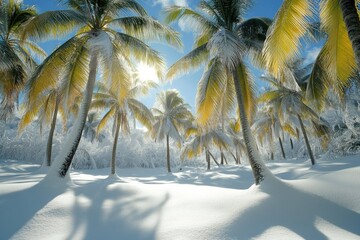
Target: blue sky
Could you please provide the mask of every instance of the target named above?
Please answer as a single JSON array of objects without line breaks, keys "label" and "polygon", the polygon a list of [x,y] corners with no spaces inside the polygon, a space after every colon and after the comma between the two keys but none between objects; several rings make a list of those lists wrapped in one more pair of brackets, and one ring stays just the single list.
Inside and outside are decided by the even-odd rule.
[{"label": "blue sky", "polygon": [[[161,85],[161,87],[153,91],[146,97],[142,99],[147,106],[152,107],[154,103],[156,93],[164,89],[174,88],[179,90],[185,101],[191,105],[194,110],[197,85],[202,73],[203,69],[198,69],[200,70],[188,74]],[[162,54],[166,60],[168,66],[169,66],[191,50],[193,43],[193,33],[188,29],[178,26],[180,25],[176,23],[171,26],[181,33],[184,46],[182,50],[178,50],[161,43],[151,43],[151,46]],[[185,4],[195,9],[200,0],[137,0],[143,5],[150,15],[160,20],[163,18],[160,10],[165,6],[173,3],[180,5]],[[257,17],[266,17],[273,18],[283,1],[284,0],[254,0],[254,6],[246,13],[246,18]],[[39,12],[58,9],[64,9],[65,7],[56,0],[23,0],[24,4],[29,5],[35,5]],[[66,39],[45,42],[40,44],[49,54],[57,45],[62,43]],[[253,69],[253,74],[255,77],[256,84],[259,90],[264,84],[258,79],[262,72]]]}]

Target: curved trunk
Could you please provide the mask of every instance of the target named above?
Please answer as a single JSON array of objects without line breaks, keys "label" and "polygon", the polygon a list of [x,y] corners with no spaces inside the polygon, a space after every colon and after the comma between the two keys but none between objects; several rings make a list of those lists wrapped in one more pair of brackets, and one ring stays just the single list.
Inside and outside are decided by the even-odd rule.
[{"label": "curved trunk", "polygon": [[[66,137],[64,141],[65,145],[64,145],[58,158],[53,164],[51,169],[54,169],[61,178],[65,178],[68,174],[67,174],[78,146],[79,145],[84,127],[92,98],[93,90],[95,83],[97,71],[97,65],[98,61],[96,52],[91,54],[89,69],[90,67],[89,75],[84,95],[79,112],[78,116],[74,124],[70,133]],[[52,170],[50,170],[48,175],[52,175]]]},{"label": "curved trunk", "polygon": [[360,23],[359,18],[356,7],[355,0],[339,0],[339,4],[348,33],[349,38],[352,44],[352,47],[355,54],[355,59],[357,64],[357,68],[359,72],[360,70]]},{"label": "curved trunk", "polygon": [[283,158],[286,159],[285,152],[284,150],[282,141],[280,137],[279,138],[279,142],[282,153]]},{"label": "curved trunk", "polygon": [[111,175],[115,175],[116,173],[116,151],[118,139],[120,127],[120,118],[118,114],[115,118],[116,124],[116,126],[114,140],[112,152],[111,169]]},{"label": "curved trunk", "polygon": [[253,136],[251,130],[246,114],[241,87],[238,74],[236,69],[232,71],[236,94],[239,111],[239,115],[243,134],[251,168],[252,170],[256,185],[260,184],[260,182],[264,180],[265,175],[269,175],[269,171],[261,159]]},{"label": "curved trunk", "polygon": [[46,155],[46,166],[51,166],[51,165],[52,147],[54,131],[55,129],[57,117],[59,104],[60,100],[60,97],[58,96],[57,95],[55,103],[55,107],[52,120],[51,127],[49,133],[47,144]]},{"label": "curved trunk", "polygon": [[166,135],[167,149],[167,170],[170,174],[171,171],[170,164],[170,158],[169,143],[169,135]]},{"label": "curved trunk", "polygon": [[306,146],[311,160],[312,165],[316,164],[315,163],[315,160],[309,143],[305,128],[302,120],[299,114],[297,114],[298,119],[300,123],[301,128],[305,141]]}]

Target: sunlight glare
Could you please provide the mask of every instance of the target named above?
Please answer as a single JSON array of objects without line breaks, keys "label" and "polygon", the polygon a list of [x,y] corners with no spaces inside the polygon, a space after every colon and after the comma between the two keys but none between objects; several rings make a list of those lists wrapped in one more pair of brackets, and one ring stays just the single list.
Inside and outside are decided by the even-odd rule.
[{"label": "sunlight glare", "polygon": [[156,71],[154,68],[146,64],[147,63],[140,62],[137,66],[137,73],[140,81],[145,82],[150,80],[152,81],[159,82]]}]

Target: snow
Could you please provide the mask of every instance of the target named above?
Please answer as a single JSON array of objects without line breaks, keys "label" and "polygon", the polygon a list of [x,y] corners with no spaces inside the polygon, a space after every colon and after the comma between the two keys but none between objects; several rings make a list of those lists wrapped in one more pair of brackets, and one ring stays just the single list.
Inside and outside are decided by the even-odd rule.
[{"label": "snow", "polygon": [[351,240],[360,239],[360,155],[354,155],[340,158],[319,158],[315,166],[311,167],[308,160],[293,159],[266,163],[277,178],[265,180],[260,186],[254,186],[251,170],[246,166],[224,166],[205,171],[203,167],[183,167],[181,171],[169,174],[162,168],[117,168],[118,177],[114,176],[108,177],[109,169],[71,170],[72,183],[58,182],[41,182],[47,170],[38,165],[12,160],[0,160],[0,239],[225,239],[344,239]]}]

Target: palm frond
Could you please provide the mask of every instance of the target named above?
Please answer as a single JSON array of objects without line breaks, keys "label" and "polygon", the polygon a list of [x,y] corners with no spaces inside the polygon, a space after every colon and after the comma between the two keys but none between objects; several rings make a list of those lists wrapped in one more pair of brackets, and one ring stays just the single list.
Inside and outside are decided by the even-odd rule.
[{"label": "palm frond", "polygon": [[172,79],[181,74],[188,73],[190,70],[195,69],[204,64],[207,59],[208,61],[209,53],[207,49],[207,45],[206,43],[194,49],[189,53],[176,62],[169,68],[167,73],[166,76],[167,79]]},{"label": "palm frond", "polygon": [[150,17],[134,16],[129,17],[125,17],[111,20],[110,24],[113,24],[119,26],[123,29],[125,33],[143,40],[154,40],[165,41],[170,44],[176,47],[182,47],[182,43],[178,32],[162,24],[158,21]]},{"label": "palm frond", "polygon": [[55,38],[64,36],[68,34],[78,27],[86,25],[87,19],[83,16],[76,12],[72,10],[59,10],[55,11],[48,11],[41,14],[35,17],[25,25],[22,34],[22,39],[26,39],[30,37],[35,40],[45,40],[51,37]]},{"label": "palm frond", "polygon": [[331,82],[336,86],[335,89],[340,96],[345,85],[347,85],[349,78],[353,75],[356,68],[356,64],[353,49],[347,31],[339,4],[337,1],[322,1],[320,15],[322,26],[328,37],[324,47],[324,55],[321,55],[322,57],[323,68],[327,70]]},{"label": "palm frond", "polygon": [[220,61],[215,59],[209,64],[208,68],[204,73],[198,84],[197,92],[196,97],[197,121],[199,125],[204,126],[208,124],[215,114],[219,113],[219,99],[221,98],[223,89],[225,88],[227,79],[226,77],[226,73],[223,66]]},{"label": "palm frond", "polygon": [[314,8],[311,0],[286,0],[282,5],[275,17],[274,23],[270,26],[268,35],[265,41],[263,51],[268,71],[272,73],[276,77],[278,77],[287,62],[299,55],[300,38],[308,32],[308,19],[314,11]]}]

